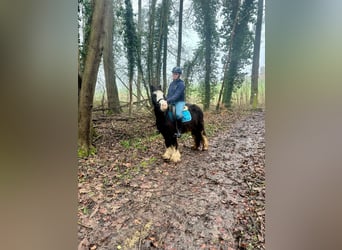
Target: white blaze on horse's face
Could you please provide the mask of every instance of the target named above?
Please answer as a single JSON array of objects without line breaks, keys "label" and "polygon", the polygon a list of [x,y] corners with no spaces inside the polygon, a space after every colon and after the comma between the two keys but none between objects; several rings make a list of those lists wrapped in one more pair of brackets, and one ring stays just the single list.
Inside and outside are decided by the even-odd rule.
[{"label": "white blaze on horse's face", "polygon": [[157,102],[163,99],[164,99],[164,94],[161,90],[157,90],[153,92],[156,96],[156,100]]},{"label": "white blaze on horse's face", "polygon": [[156,94],[156,100],[160,105],[161,112],[162,110],[163,112],[167,110],[168,107],[167,102],[164,98],[164,93],[160,90],[155,90],[157,91],[154,91],[155,96]]}]

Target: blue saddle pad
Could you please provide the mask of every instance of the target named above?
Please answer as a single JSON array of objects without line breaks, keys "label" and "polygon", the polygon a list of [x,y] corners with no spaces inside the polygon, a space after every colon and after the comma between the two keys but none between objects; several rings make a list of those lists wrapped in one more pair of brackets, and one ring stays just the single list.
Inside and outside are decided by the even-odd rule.
[{"label": "blue saddle pad", "polygon": [[189,110],[183,110],[182,113],[183,113],[182,122],[187,122],[191,121],[192,117],[191,118],[191,114]]},{"label": "blue saddle pad", "polygon": [[[184,110],[182,111],[183,115],[182,120],[183,124],[184,122],[188,122],[191,121],[192,117],[190,111],[188,110]],[[172,120],[174,120],[174,118],[171,111],[168,111],[169,118]]]}]

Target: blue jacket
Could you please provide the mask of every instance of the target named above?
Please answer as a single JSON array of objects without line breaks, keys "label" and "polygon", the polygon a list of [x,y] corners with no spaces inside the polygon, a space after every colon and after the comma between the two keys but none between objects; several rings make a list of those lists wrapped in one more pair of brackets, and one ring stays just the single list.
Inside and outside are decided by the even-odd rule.
[{"label": "blue jacket", "polygon": [[185,101],[185,84],[183,80],[179,79],[172,81],[168,89],[168,93],[166,97],[168,104],[174,104],[180,101]]}]

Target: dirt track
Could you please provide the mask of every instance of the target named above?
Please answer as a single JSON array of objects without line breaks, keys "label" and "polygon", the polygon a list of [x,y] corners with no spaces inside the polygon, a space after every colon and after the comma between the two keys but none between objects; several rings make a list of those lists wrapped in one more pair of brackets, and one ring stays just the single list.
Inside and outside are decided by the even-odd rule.
[{"label": "dirt track", "polygon": [[[209,151],[194,151],[190,150],[191,139],[186,137],[180,140],[180,150],[182,154],[182,161],[177,164],[165,163],[160,159],[164,149],[161,138],[132,151],[124,158],[119,159],[120,149],[106,145],[98,143],[99,152],[96,157],[79,161],[79,239],[81,243],[78,249],[264,249],[264,223],[265,175],[264,171],[265,161],[265,139],[264,112],[253,112],[237,119],[209,138]],[[137,158],[134,162],[129,157]],[[105,136],[101,142],[107,141]]]}]

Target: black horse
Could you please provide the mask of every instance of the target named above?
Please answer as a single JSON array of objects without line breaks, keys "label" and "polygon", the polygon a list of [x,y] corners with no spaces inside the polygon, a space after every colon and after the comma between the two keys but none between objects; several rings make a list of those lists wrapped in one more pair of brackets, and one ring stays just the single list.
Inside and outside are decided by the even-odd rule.
[{"label": "black horse", "polygon": [[[168,106],[163,93],[161,89],[161,86],[157,87],[151,85],[150,88],[152,101],[156,118],[156,124],[157,128],[164,137],[165,143],[167,149],[163,156],[164,160],[169,160],[174,162],[178,162],[182,159],[180,153],[178,149],[178,145],[177,138],[174,136],[176,132],[176,124],[174,120],[170,117],[169,112]],[[191,132],[194,141],[193,150],[198,150],[202,144],[202,150],[208,150],[208,140],[205,133],[204,124],[203,113],[201,109],[196,105],[192,104],[186,104],[186,106],[190,112],[192,118],[190,121],[182,123],[182,132]]]}]

